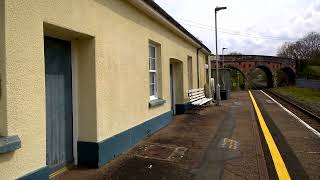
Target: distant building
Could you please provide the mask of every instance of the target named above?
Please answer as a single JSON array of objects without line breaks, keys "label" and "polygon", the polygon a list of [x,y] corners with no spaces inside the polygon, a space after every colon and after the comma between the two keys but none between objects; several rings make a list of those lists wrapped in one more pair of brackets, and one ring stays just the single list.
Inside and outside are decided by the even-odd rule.
[{"label": "distant building", "polygon": [[153,1],[119,0],[45,0],[38,1],[16,0],[5,0],[0,2],[0,113],[0,179],[28,178],[33,179],[48,179],[48,175],[67,165],[79,164],[94,167],[100,167],[122,152],[131,147],[143,138],[169,123],[174,113],[182,113],[188,106],[188,89],[203,87],[207,81],[205,65],[208,60],[209,49],[179,24]]}]

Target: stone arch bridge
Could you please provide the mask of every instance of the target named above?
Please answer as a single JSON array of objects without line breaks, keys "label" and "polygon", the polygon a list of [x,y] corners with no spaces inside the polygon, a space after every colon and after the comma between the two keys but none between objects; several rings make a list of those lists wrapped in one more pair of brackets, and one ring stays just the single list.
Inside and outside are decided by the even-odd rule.
[{"label": "stone arch bridge", "polygon": [[[281,72],[285,73],[289,84],[294,84],[296,75],[296,64],[295,60],[291,59],[284,58],[271,56],[251,55],[224,55],[224,67],[226,68],[235,69],[241,72],[244,77],[245,81],[245,85],[247,88],[251,81],[250,74],[254,69],[258,68],[265,72],[267,79],[267,87],[269,88],[277,86],[277,81],[278,73]],[[222,65],[223,57],[220,56],[219,66],[221,69]],[[212,67],[215,68],[215,64],[216,63],[212,62]]]}]

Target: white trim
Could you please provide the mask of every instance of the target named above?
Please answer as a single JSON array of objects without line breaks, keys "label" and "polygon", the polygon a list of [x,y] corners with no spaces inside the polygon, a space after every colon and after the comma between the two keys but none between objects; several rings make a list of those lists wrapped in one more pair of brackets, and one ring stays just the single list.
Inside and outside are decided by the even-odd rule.
[{"label": "white trim", "polygon": [[306,123],[301,119],[289,110],[282,105],[267,94],[264,91],[260,90],[260,92],[261,92],[266,96],[269,98],[284,110],[297,120],[308,129],[313,133],[319,138],[320,138],[320,133],[313,128],[309,125]]},{"label": "white trim", "polygon": [[74,164],[77,165],[78,163],[77,149],[78,133],[78,114],[79,116],[78,109],[78,78],[77,74],[78,66],[78,60],[77,62],[78,57],[77,50],[74,42],[71,42],[71,60],[72,78],[72,93],[73,111],[73,152]]},{"label": "white trim", "polygon": [[[150,73],[155,73],[154,86],[155,86],[154,91],[154,95],[149,94],[150,97],[150,100],[158,99],[158,68],[159,64],[158,66],[158,47],[150,43],[149,42],[148,49],[148,54],[149,52],[148,58],[149,56],[148,60],[149,66],[148,70],[149,80],[148,85],[149,83],[149,92],[150,94],[150,88],[151,84],[153,84],[154,83],[150,83]],[[150,47],[154,48],[155,52],[155,56],[154,58],[150,56]],[[153,60],[155,60],[155,69],[153,70],[149,69],[151,68],[151,62],[150,64],[151,60],[150,62],[151,58]]]},{"label": "white trim", "polygon": [[150,96],[150,100],[155,100],[159,98],[155,96]]}]

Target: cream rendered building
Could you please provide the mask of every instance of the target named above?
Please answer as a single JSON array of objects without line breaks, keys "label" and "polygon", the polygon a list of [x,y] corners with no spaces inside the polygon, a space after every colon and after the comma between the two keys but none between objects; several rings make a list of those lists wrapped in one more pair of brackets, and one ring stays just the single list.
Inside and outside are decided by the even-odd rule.
[{"label": "cream rendered building", "polygon": [[207,80],[205,67],[210,50],[180,25],[156,4],[149,0],[0,0],[0,151],[0,179],[48,179],[49,174],[65,166],[78,164],[94,167],[100,167],[150,134],[169,123],[173,114],[182,113],[189,108],[187,89],[203,87]]}]

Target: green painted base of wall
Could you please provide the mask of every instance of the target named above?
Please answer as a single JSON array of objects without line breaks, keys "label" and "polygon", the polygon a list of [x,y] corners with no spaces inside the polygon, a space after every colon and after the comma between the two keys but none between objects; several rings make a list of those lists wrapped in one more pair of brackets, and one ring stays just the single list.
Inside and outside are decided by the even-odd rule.
[{"label": "green painted base of wall", "polygon": [[184,114],[185,112],[193,107],[191,103],[189,101],[188,103],[182,104],[176,104],[176,114]]},{"label": "green painted base of wall", "polygon": [[27,174],[17,179],[20,180],[45,180],[49,179],[49,168],[46,166],[37,170]]},{"label": "green painted base of wall", "polygon": [[79,165],[82,165],[97,168],[102,166],[108,162],[113,159],[118,155],[132,147],[144,138],[152,134],[161,128],[169,124],[172,118],[172,112],[170,111],[152,119],[132,128],[114,136],[98,143],[94,142],[84,142],[78,141],[78,159]]}]

